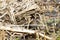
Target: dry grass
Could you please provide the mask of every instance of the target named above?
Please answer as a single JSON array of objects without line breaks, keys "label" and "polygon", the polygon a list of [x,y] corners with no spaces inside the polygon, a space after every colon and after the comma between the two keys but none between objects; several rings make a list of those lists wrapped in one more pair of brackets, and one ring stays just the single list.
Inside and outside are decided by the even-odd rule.
[{"label": "dry grass", "polygon": [[[59,0],[0,0],[0,40],[56,40],[57,38],[60,34],[60,24],[59,26],[60,22],[60,4]],[[57,39],[59,40],[59,38]]]}]

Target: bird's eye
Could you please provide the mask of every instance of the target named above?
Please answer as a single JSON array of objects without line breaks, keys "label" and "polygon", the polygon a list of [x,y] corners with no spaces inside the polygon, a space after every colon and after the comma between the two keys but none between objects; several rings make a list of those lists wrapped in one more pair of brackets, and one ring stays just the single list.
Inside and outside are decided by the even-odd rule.
[{"label": "bird's eye", "polygon": [[16,1],[22,2],[22,0],[18,0]]}]

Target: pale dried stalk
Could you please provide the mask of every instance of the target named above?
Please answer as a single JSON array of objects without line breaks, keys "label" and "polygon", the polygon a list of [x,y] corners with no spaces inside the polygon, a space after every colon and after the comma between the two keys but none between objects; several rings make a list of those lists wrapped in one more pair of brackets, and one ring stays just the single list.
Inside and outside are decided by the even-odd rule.
[{"label": "pale dried stalk", "polygon": [[0,18],[4,17],[7,13],[8,12],[4,13],[1,17],[0,15]]},{"label": "pale dried stalk", "polygon": [[[14,28],[2,26],[1,27],[0,29],[3,30],[8,30],[17,32],[24,33],[35,34],[37,32],[35,30],[31,30],[25,29],[18,27]],[[50,40],[53,39],[45,35],[38,32],[40,36],[41,36],[46,38]]]}]

